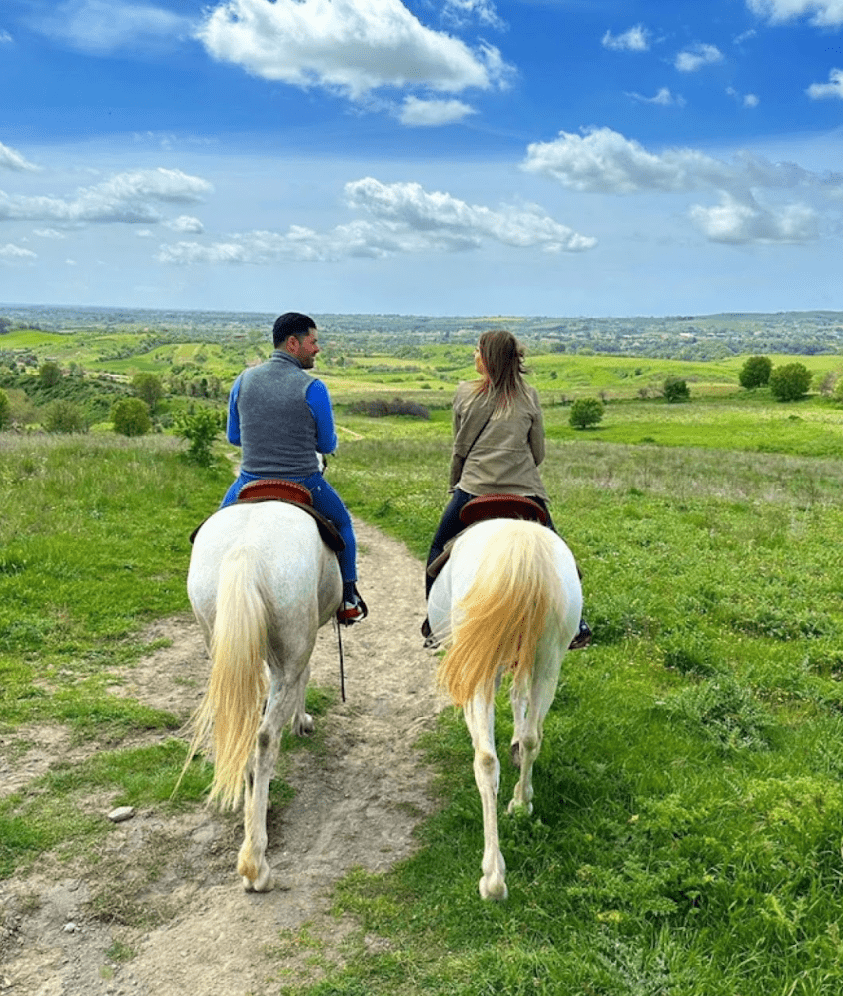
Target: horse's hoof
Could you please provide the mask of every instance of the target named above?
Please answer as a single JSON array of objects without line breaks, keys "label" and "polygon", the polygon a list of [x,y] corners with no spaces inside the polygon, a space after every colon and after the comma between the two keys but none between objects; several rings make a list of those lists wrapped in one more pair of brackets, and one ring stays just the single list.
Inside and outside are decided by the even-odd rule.
[{"label": "horse's hoof", "polygon": [[504,880],[500,875],[494,875],[488,881],[485,876],[480,878],[479,887],[480,894],[482,899],[490,901],[503,901],[507,899],[508,891]]},{"label": "horse's hoof", "polygon": [[527,816],[531,816],[533,811],[533,806],[531,802],[524,803],[512,799],[507,806],[507,812],[510,816],[516,813],[522,813]]},{"label": "horse's hoof", "polygon": [[314,732],[315,724],[312,716],[304,712],[302,719],[294,723],[293,730],[294,735],[301,737],[310,735]]}]

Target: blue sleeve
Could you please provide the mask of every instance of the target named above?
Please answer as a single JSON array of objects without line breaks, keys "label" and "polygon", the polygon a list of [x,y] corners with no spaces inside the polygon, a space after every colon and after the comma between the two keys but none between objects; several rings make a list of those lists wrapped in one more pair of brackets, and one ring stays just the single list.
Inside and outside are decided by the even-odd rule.
[{"label": "blue sleeve", "polygon": [[227,438],[230,443],[237,446],[241,445],[241,440],[239,416],[237,405],[242,377],[242,373],[235,381],[230,393],[229,400],[227,426]]},{"label": "blue sleeve", "polygon": [[305,396],[308,405],[316,423],[317,441],[317,451],[323,454],[331,454],[336,450],[338,443],[330,398],[327,388],[321,381],[314,379],[308,387]]}]

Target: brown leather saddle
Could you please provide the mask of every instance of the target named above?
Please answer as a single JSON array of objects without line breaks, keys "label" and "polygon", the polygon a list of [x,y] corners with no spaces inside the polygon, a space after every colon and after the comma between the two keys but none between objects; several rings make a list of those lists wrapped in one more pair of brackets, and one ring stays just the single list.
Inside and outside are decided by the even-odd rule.
[{"label": "brown leather saddle", "polygon": [[[534,521],[546,526],[547,520],[547,513],[538,503],[528,497],[510,494],[490,494],[476,497],[467,502],[460,511],[460,519],[466,528],[479,521],[502,518]],[[443,552],[427,568],[428,577],[436,578],[450,557],[452,548],[457,538],[465,530],[463,530],[447,543]]]},{"label": "brown leather saddle", "polygon": [[[338,553],[345,549],[345,544],[334,523],[319,513],[313,506],[311,491],[299,483],[280,479],[265,479],[247,483],[239,492],[236,503],[247,502],[280,501],[295,505],[312,517],[316,522],[321,538],[333,552]],[[190,536],[191,544],[204,521]]]}]

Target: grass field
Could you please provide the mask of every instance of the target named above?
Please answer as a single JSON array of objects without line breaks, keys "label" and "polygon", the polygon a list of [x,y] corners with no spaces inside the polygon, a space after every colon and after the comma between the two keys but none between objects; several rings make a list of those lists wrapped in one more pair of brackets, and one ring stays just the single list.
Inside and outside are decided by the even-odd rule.
[{"label": "grass field", "polygon": [[[548,457],[543,471],[556,523],[583,568],[586,615],[596,635],[591,649],[567,656],[537,767],[534,819],[501,819],[510,897],[506,905],[484,905],[477,896],[482,825],[467,733],[460,717],[447,711],[424,746],[441,776],[441,811],[422,828],[420,853],[386,875],[352,874],[337,891],[336,907],[359,916],[365,934],[385,939],[379,945],[349,945],[346,963],[316,986],[278,990],[298,996],[549,994],[607,996],[837,996],[843,986],[843,603],[841,411],[817,399],[782,407],[760,393],[694,397],[688,405],[649,400],[610,401],[599,429],[577,433],[567,425],[567,407],[548,404]],[[94,762],[63,768],[0,805],[0,873],[7,874],[44,849],[78,848],[98,830],[75,811],[76,792],[106,784],[127,800],[152,799],[162,811],[184,753],[164,744],[151,760],[120,746],[133,729],[171,729],[175,718],[109,695],[102,682],[102,662],[130,660],[149,650],[136,637],[148,620],[186,610],[187,534],[217,502],[231,475],[224,459],[206,472],[185,463],[169,436],[132,442],[97,436],[66,439],[0,435],[0,673],[0,730],[48,720],[70,725],[78,736],[111,740]],[[341,448],[328,473],[354,514],[379,525],[422,558],[446,497],[450,415],[443,405],[429,422],[347,415],[340,390]],[[180,805],[200,805],[202,786],[199,776],[182,794]],[[511,732],[502,692],[497,737],[505,745]],[[502,798],[512,791],[513,772],[502,771]]]}]

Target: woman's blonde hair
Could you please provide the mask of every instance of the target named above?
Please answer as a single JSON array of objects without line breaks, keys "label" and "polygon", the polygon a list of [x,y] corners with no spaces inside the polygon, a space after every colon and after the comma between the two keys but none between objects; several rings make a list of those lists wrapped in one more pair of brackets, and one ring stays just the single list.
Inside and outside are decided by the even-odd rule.
[{"label": "woman's blonde hair", "polygon": [[524,349],[512,333],[504,329],[484,332],[479,339],[478,346],[485,371],[485,377],[477,383],[476,393],[486,395],[494,404],[494,417],[505,415],[518,397],[527,396],[523,377],[526,372],[524,364]]}]

